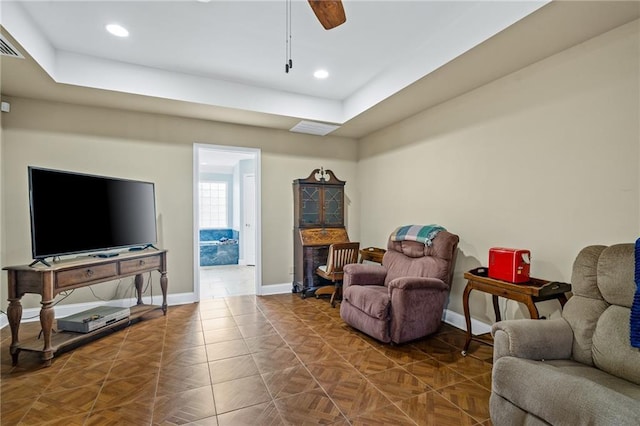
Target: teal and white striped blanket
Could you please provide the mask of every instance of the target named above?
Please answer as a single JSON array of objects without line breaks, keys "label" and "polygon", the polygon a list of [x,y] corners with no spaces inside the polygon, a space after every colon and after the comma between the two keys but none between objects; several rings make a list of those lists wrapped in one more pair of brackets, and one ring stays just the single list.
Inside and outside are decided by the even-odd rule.
[{"label": "teal and white striped blanket", "polygon": [[391,235],[391,241],[413,241],[420,242],[428,246],[432,246],[432,241],[440,231],[446,231],[445,227],[433,224],[431,225],[410,225],[398,227]]}]

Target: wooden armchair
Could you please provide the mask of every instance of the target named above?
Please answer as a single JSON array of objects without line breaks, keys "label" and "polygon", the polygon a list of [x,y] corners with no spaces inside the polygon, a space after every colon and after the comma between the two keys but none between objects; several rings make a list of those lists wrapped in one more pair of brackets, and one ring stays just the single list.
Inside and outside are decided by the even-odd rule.
[{"label": "wooden armchair", "polygon": [[321,277],[334,283],[334,286],[325,286],[315,291],[316,298],[322,295],[331,294],[331,306],[335,307],[336,298],[340,296],[343,277],[343,268],[345,265],[358,262],[359,246],[359,242],[349,242],[347,243],[335,243],[330,245],[327,260],[327,264],[319,266],[316,270],[316,274]]}]

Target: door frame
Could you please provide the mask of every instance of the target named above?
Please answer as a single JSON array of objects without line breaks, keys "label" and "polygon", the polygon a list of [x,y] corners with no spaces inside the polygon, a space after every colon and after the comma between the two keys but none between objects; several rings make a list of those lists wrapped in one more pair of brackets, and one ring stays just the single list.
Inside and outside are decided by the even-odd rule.
[{"label": "door frame", "polygon": [[262,281],[261,226],[261,150],[257,148],[218,145],[198,142],[193,144],[193,182],[192,186],[193,190],[193,255],[194,295],[196,301],[200,301],[199,246],[199,197],[200,151],[203,150],[209,150],[235,153],[252,154],[255,162],[255,269],[254,282],[256,295],[261,295]]},{"label": "door frame", "polygon": [[[241,222],[244,222],[245,228],[240,228],[246,230],[247,222],[246,218],[247,216],[247,212],[251,212],[254,217],[251,226],[253,227],[253,231],[256,232],[255,215],[257,208],[255,204],[256,179],[255,172],[250,173],[244,173],[240,176],[240,180],[243,182],[242,189],[242,194],[241,198],[243,202],[241,214]],[[256,237],[250,238],[246,238],[246,232],[240,234],[240,243],[243,245],[241,253],[242,253],[241,260],[243,260],[245,265],[255,265],[256,261]],[[250,176],[252,180],[253,200],[252,210],[247,208],[246,199],[251,199],[247,197],[247,180]],[[248,251],[247,248],[251,243],[253,246],[253,250],[251,258],[247,255]]]}]

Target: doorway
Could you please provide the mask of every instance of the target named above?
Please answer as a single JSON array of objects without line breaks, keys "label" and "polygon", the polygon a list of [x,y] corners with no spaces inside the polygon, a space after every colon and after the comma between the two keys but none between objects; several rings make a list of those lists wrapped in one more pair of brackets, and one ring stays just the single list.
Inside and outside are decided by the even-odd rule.
[{"label": "doorway", "polygon": [[199,300],[232,296],[260,294],[261,281],[260,252],[260,149],[200,144],[194,144],[194,292]]}]

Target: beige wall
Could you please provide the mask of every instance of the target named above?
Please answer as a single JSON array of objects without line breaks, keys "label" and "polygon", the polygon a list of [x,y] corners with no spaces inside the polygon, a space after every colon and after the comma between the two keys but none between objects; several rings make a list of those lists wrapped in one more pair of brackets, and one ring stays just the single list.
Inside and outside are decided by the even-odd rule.
[{"label": "beige wall", "polygon": [[[486,264],[489,247],[506,246],[532,249],[534,275],[543,278],[569,281],[573,259],[582,246],[596,243],[607,244],[634,240],[640,232],[640,212],[639,33],[636,21],[394,125],[360,141],[329,137],[321,138],[265,129],[164,116],[76,106],[13,98],[11,113],[2,115],[1,167],[3,192],[0,212],[3,265],[29,262],[30,256],[26,168],[29,164],[156,181],[160,244],[169,250],[170,293],[191,292],[193,285],[192,144],[197,142],[262,148],[262,221],[263,285],[291,282],[293,212],[291,180],[307,176],[313,168],[324,166],[346,182],[348,228],[351,238],[367,245],[383,246],[394,226],[411,223],[439,223],[461,236],[460,253],[448,309],[462,314],[463,271]],[[477,293],[471,299],[473,317],[485,322],[494,320],[490,299]],[[524,317],[528,315],[514,302],[507,303],[508,317]],[[556,302],[546,302],[540,307],[543,314],[558,315]],[[106,297],[117,290],[115,284],[98,286]],[[62,303],[94,300],[85,293]],[[31,298],[24,306],[37,306],[37,298]],[[6,275],[2,275],[2,289],[6,288]]]},{"label": "beige wall", "polygon": [[[526,248],[532,251],[532,274],[540,278],[569,281],[573,259],[581,248],[590,244],[606,244],[634,241],[639,233],[639,94],[639,34],[637,21],[563,52],[385,129],[361,141],[358,170],[361,187],[361,234],[365,245],[383,245],[394,226],[413,223],[439,223],[462,238],[449,308],[462,314],[463,271],[487,264],[489,248],[495,246]],[[485,323],[494,320],[490,297],[472,293],[471,315]],[[529,317],[527,312],[513,301],[506,306],[510,317]],[[541,311],[557,315],[557,302],[544,302]]]},{"label": "beige wall", "polygon": [[[358,186],[356,168],[354,163],[349,160],[306,158],[267,153],[262,156],[263,167],[262,172],[263,179],[262,184],[262,232],[263,270],[265,283],[277,283],[292,282],[293,276],[288,273],[293,264],[293,196],[292,183],[293,179],[308,177],[312,170],[321,166],[333,171],[339,179],[346,181],[345,192],[345,219],[349,237],[353,241],[359,241],[360,236],[358,222],[357,194]],[[270,173],[265,172],[266,164],[270,164]],[[273,262],[267,269],[267,262]]]},{"label": "beige wall", "polygon": [[[193,235],[193,146],[195,142],[262,148],[262,271],[263,285],[291,283],[292,278],[289,272],[293,256],[293,209],[292,180],[308,176],[312,169],[323,166],[334,171],[339,178],[347,181],[346,195],[352,201],[348,208],[350,237],[358,238],[356,190],[356,141],[334,137],[322,138],[279,131],[149,114],[135,113],[14,98],[11,113],[3,116],[3,218],[2,239],[6,244],[3,265],[23,264],[30,261],[31,255],[27,183],[27,166],[32,165],[150,181],[156,184],[159,244],[168,250],[169,293],[189,293],[193,291],[194,276]],[[130,289],[131,278],[117,288],[116,283],[96,286],[95,290],[100,297],[124,296]],[[88,290],[78,291],[63,303],[74,303],[96,300]],[[36,296],[25,296],[24,307],[35,307],[39,301]],[[3,288],[6,287],[6,274],[2,274]]]}]

